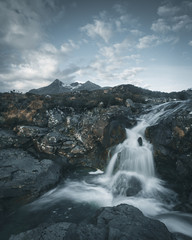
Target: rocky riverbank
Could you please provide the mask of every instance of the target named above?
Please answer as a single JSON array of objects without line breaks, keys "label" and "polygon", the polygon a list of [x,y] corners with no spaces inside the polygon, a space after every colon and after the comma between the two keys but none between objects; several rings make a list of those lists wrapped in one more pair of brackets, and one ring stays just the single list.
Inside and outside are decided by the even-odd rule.
[{"label": "rocky riverbank", "polygon": [[[12,211],[17,207],[33,200],[43,193],[57,184],[65,175],[68,170],[80,167],[87,167],[104,169],[107,163],[110,151],[115,146],[125,140],[126,136],[125,128],[131,128],[135,126],[140,115],[150,110],[152,106],[162,103],[173,101],[173,104],[168,106],[169,115],[165,118],[161,117],[156,124],[146,129],[146,136],[153,145],[157,174],[173,189],[178,193],[181,204],[176,207],[187,212],[192,212],[192,189],[191,184],[192,154],[192,111],[191,92],[165,94],[142,89],[129,85],[125,85],[113,88],[96,90],[91,92],[87,91],[65,93],[58,95],[42,95],[11,93],[0,93],[0,100],[0,212],[1,222],[7,213]],[[57,225],[55,229],[62,227],[64,232],[66,225]],[[98,227],[96,223],[94,229]],[[175,102],[177,100],[182,102]]]},{"label": "rocky riverbank", "polygon": [[177,192],[182,203],[180,206],[177,206],[176,210],[182,210],[188,212],[192,212],[192,156],[192,103],[191,99],[186,101],[176,102],[169,105],[163,110],[168,113],[158,119],[160,120],[155,125],[151,126],[146,129],[146,135],[147,137],[153,145],[154,151],[154,157],[156,165],[157,172],[162,179],[166,180],[169,186]]}]

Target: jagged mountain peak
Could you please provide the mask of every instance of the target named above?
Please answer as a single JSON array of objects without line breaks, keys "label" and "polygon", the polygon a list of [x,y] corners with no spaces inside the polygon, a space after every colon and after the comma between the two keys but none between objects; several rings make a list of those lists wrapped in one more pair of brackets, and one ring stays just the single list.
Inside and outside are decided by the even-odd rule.
[{"label": "jagged mountain peak", "polygon": [[91,91],[96,90],[101,88],[100,86],[96,84],[91,82],[92,81],[88,81],[84,83],[75,82],[68,85],[66,83],[66,85],[61,81],[59,79],[55,79],[51,84],[45,87],[44,87],[37,89],[33,89],[29,91],[31,93],[40,95],[53,94],[63,93],[67,92],[80,91],[84,90]]},{"label": "jagged mountain peak", "polygon": [[57,85],[62,86],[63,84],[63,82],[58,79],[56,79],[50,84],[53,85]]}]

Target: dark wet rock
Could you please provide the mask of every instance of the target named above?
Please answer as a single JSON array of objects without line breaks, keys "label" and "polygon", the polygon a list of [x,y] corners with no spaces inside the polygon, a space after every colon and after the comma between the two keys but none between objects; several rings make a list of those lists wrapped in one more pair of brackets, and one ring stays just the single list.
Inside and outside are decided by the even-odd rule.
[{"label": "dark wet rock", "polygon": [[129,186],[126,192],[126,195],[129,196],[133,196],[139,193],[142,189],[142,185],[140,181],[135,177],[132,177],[129,181]]},{"label": "dark wet rock", "polygon": [[97,213],[95,217],[86,223],[75,224],[71,224],[65,238],[67,240],[114,240],[122,239],[137,240],[135,239],[144,240],[175,240],[175,238],[167,229],[164,224],[156,220],[153,220],[146,217],[139,210],[134,207],[127,205],[123,204],[116,207],[108,207],[100,209]]},{"label": "dark wet rock", "polygon": [[130,176],[126,174],[122,173],[123,174],[118,175],[114,182],[112,189],[113,189],[113,195],[119,195],[130,196],[134,196],[138,194],[142,189],[142,185],[140,180],[134,176]]},{"label": "dark wet rock", "polygon": [[192,101],[190,100],[182,102],[177,102],[173,104],[168,105],[169,114],[166,114],[162,117],[161,117],[156,125],[148,127],[146,130],[146,135],[153,145],[154,151],[154,157],[158,174],[165,180],[166,180],[173,189],[177,192],[182,203],[185,207],[184,211],[192,211],[192,206],[190,200],[190,196],[192,192],[192,188],[191,184],[192,180],[192,119]]},{"label": "dark wet rock", "polygon": [[13,198],[24,199],[24,198],[29,199],[33,198],[39,195],[43,191],[48,189],[56,184],[61,176],[61,166],[48,159],[44,159],[40,161],[36,159],[26,152],[20,149],[8,149],[0,151],[0,199],[9,199]]},{"label": "dark wet rock", "polygon": [[142,146],[143,145],[143,141],[141,137],[139,137],[138,140],[139,146]]},{"label": "dark wet rock", "polygon": [[30,230],[29,230],[26,232],[21,233],[17,235],[13,235],[8,239],[11,240],[27,240],[25,239],[32,240],[52,240],[56,239],[57,240],[61,240],[65,239],[65,236],[68,229],[70,225],[71,224],[66,222],[62,222],[60,223],[56,223],[52,225],[48,224],[44,224],[34,229]]},{"label": "dark wet rock", "polygon": [[108,148],[116,145],[123,142],[126,138],[126,132],[125,128],[129,126],[127,125],[130,125],[130,121],[127,120],[129,119],[123,118],[125,119],[113,120],[108,124],[104,130],[103,144],[105,148]]},{"label": "dark wet rock", "polygon": [[122,107],[120,108],[113,108],[117,111],[115,114],[115,111],[111,114],[111,117],[109,114],[110,120],[109,118],[108,123],[104,129],[103,134],[103,138],[102,143],[105,148],[108,148],[116,145],[123,142],[126,138],[126,133],[125,128],[129,128],[133,127],[136,123],[135,118],[134,120],[132,112],[130,108],[126,108]]},{"label": "dark wet rock", "polygon": [[141,211],[134,207],[124,204],[114,207],[108,207],[102,208],[98,210],[94,217],[78,224],[62,222],[54,224],[43,224],[36,228],[10,237],[10,240],[23,240],[27,239],[36,240],[40,239],[45,240],[53,239],[78,240],[118,240],[122,239],[137,240],[137,239],[142,240],[176,240],[173,234],[168,231],[164,224],[156,220],[149,219],[143,215]]}]

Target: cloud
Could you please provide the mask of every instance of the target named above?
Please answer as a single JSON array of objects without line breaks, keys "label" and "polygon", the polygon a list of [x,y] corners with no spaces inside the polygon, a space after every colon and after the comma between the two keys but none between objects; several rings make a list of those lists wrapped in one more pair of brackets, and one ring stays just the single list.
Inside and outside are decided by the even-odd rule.
[{"label": "cloud", "polygon": [[172,27],[172,30],[176,32],[184,29],[188,30],[192,30],[192,18],[187,15],[184,15],[180,16],[175,16],[172,20],[174,23]]},{"label": "cloud", "polygon": [[123,41],[112,44],[109,47],[109,45],[102,47],[99,49],[99,53],[104,57],[108,59],[110,61],[112,59],[116,58],[118,56],[123,56],[127,54],[128,54],[128,52],[132,49],[132,45],[131,41],[127,38],[126,37]]},{"label": "cloud", "polygon": [[24,1],[20,1],[20,5],[17,1],[1,1],[0,4],[0,12],[1,32],[1,36],[0,41],[1,45],[4,44],[16,48],[30,48],[34,46],[40,41],[42,37],[42,33],[38,22],[39,19],[37,15],[27,7]]},{"label": "cloud", "polygon": [[139,39],[139,43],[137,44],[137,48],[139,49],[143,49],[155,47],[166,43],[175,44],[179,41],[179,38],[175,36],[164,36],[164,34],[161,38],[161,36],[153,35],[147,35]]},{"label": "cloud", "polygon": [[4,77],[6,80],[19,79],[19,78],[26,79],[48,79],[52,74],[56,72],[58,64],[56,59],[52,56],[48,54],[42,52],[36,51],[26,51],[24,56],[23,54],[23,62],[19,64],[11,64],[10,66],[9,73],[5,74]]},{"label": "cloud", "polygon": [[176,15],[180,10],[180,8],[176,6],[163,5],[165,6],[160,6],[157,11],[158,15],[161,17],[170,17]]},{"label": "cloud", "polygon": [[180,6],[163,5],[158,8],[157,13],[161,18],[158,19],[152,23],[151,30],[152,30],[157,33],[163,34],[170,33],[175,33],[186,30],[187,31],[191,31],[192,29],[192,20],[191,16],[186,12],[188,12],[191,5],[191,3],[187,1],[183,2],[182,2]]},{"label": "cloud", "polygon": [[[49,43],[42,43],[38,49],[34,50],[33,49],[29,50],[27,49],[20,52],[20,61],[17,60],[16,62],[10,61],[7,67],[7,71],[1,72],[0,77],[0,85],[2,85],[1,91],[7,91],[14,88],[16,90],[24,92],[29,90],[32,88],[36,88],[48,85],[52,81],[57,78],[67,83],[72,82],[75,78],[74,74],[80,69],[75,65],[71,65],[67,66],[68,61],[70,58],[69,52],[74,48],[78,47],[73,41],[69,40],[67,44],[63,46],[63,44],[60,48],[56,48],[53,44]],[[60,70],[60,62],[65,61],[65,65],[63,66],[64,70]],[[66,47],[64,52],[64,46]]]},{"label": "cloud", "polygon": [[175,16],[170,18],[166,18],[166,20],[161,18],[156,21],[153,24],[152,22],[151,30],[155,31],[154,32],[163,34],[177,32],[187,30],[187,31],[191,31],[192,29],[192,19],[190,16],[186,15],[181,15],[179,16]]},{"label": "cloud", "polygon": [[151,47],[155,46],[159,44],[159,38],[157,36],[153,35],[147,35],[139,39],[139,43],[137,44],[137,48],[140,49],[148,48]]},{"label": "cloud", "polygon": [[92,80],[90,81],[96,82],[102,86],[111,86],[130,83],[141,86],[142,84],[138,79],[138,74],[145,70],[141,67],[132,67],[138,65],[141,61],[141,56],[138,54],[131,54],[131,50],[129,41],[126,37],[123,41],[119,42],[106,46],[101,46],[96,55],[94,60],[86,66],[81,68],[77,71],[77,79],[81,81]]},{"label": "cloud", "polygon": [[[87,36],[95,40],[96,48],[95,58],[85,66],[80,68],[76,73],[78,81],[90,80],[99,84],[103,86],[116,85],[130,83],[138,85],[139,81],[137,77],[139,73],[143,72],[143,68],[137,66],[142,62],[140,54],[132,52],[137,51],[136,47],[137,39],[143,35],[143,34],[138,27],[138,22],[135,18],[128,14],[124,7],[118,4],[113,7],[113,15],[110,15],[106,12],[101,12],[98,16],[94,18],[92,23],[89,23],[84,26],[80,28],[81,32],[86,33]],[[96,41],[100,39],[104,41]],[[89,45],[89,41],[85,43]]]},{"label": "cloud", "polygon": [[115,4],[113,7],[115,11],[121,15],[124,15],[126,12],[124,7],[120,4]]},{"label": "cloud", "polygon": [[158,19],[157,21],[152,24],[151,29],[152,30],[155,32],[162,33],[164,34],[172,30],[171,29],[171,28],[164,19],[160,18],[162,19]]},{"label": "cloud", "polygon": [[[8,67],[8,71],[0,73],[0,85],[2,85],[1,91],[7,91],[14,88],[16,90],[24,92],[29,90],[32,88],[36,88],[44,86],[50,84],[50,82],[57,78],[67,83],[72,82],[75,78],[75,74],[79,69],[79,67],[75,65],[70,65],[66,67],[68,60],[60,49],[58,49],[53,45],[49,43],[46,43],[41,45],[39,49],[35,50],[25,50],[22,54],[20,63],[10,63]],[[60,70],[60,60],[64,58],[66,62],[64,70]],[[63,53],[66,54],[66,52]]]},{"label": "cloud", "polygon": [[184,3],[187,8],[189,8],[190,11],[192,8],[192,2],[190,1],[185,1]]},{"label": "cloud", "polygon": [[188,42],[189,46],[192,46],[192,40],[190,42],[189,40],[189,44]]},{"label": "cloud", "polygon": [[81,68],[78,66],[74,64],[69,64],[63,71],[59,71],[55,74],[55,78],[57,78],[64,82],[66,84],[70,84],[68,83],[74,82],[75,79],[78,72],[78,70],[79,72]]},{"label": "cloud", "polygon": [[129,31],[131,32],[130,33],[134,36],[139,36],[139,37],[143,35],[143,32],[137,29],[133,29]]},{"label": "cloud", "polygon": [[1,45],[11,47],[15,49],[24,49],[28,48],[28,49],[32,48],[37,47],[42,40],[47,36],[44,31],[44,27],[56,22],[64,14],[65,10],[64,5],[58,0],[35,0],[31,1],[19,0],[8,0],[6,1],[0,1],[0,14],[1,30],[0,43]]},{"label": "cloud", "polygon": [[105,86],[113,86],[123,84],[131,84],[139,86],[143,86],[143,81],[139,80],[138,75],[145,70],[144,68],[140,67],[125,67],[108,64],[105,60],[97,59],[97,60],[88,66],[84,68],[81,68],[77,73],[77,77],[81,82],[81,78],[83,82],[87,80],[89,80],[95,82],[104,87]]},{"label": "cloud", "polygon": [[65,54],[67,54],[74,50],[74,49],[78,49],[80,47],[72,40],[68,40],[68,42],[62,44],[61,47],[61,52]]},{"label": "cloud", "polygon": [[75,81],[76,77],[78,73],[79,70],[80,72],[80,67],[76,65],[72,64],[71,64],[67,66],[66,67],[63,71],[58,71],[54,73],[54,78],[52,78],[51,81],[55,78],[60,79],[60,80],[64,82],[63,83],[67,85]]},{"label": "cloud", "polygon": [[[6,91],[9,89],[14,89],[22,91],[26,91],[33,87],[39,87],[48,84],[51,80],[55,79],[55,75],[60,73],[59,66],[60,60],[64,58],[67,63],[67,60],[64,53],[52,43],[47,42],[48,36],[46,32],[64,16],[65,12],[65,7],[62,1],[58,0],[35,0],[31,1],[19,0],[9,0],[5,1],[0,1],[0,20],[1,24],[0,41],[1,54],[0,59],[1,70],[0,79],[1,91]],[[62,46],[62,50],[72,49],[77,47],[73,41],[69,40],[67,44]]]},{"label": "cloud", "polygon": [[82,27],[81,26],[81,31],[84,32],[90,37],[94,39],[94,38],[99,37],[103,39],[107,44],[108,42],[112,36],[112,26],[110,22],[105,22],[101,20],[95,18],[93,24],[88,24]]},{"label": "cloud", "polygon": [[40,49],[41,49],[41,51],[52,54],[57,54],[58,52],[58,50],[53,44],[49,43],[43,43]]},{"label": "cloud", "polygon": [[[108,12],[104,11],[100,12],[97,16],[93,18],[93,22],[89,23],[84,26],[80,28],[80,31],[86,33],[87,36],[93,39],[102,39],[105,43],[109,43],[110,40],[114,37],[116,37],[116,34],[120,34],[127,33],[134,29],[136,31],[139,24],[137,19],[126,12],[124,5],[117,4],[113,6],[112,10],[114,10],[113,14],[108,15]],[[140,31],[138,30],[137,34]]]},{"label": "cloud", "polygon": [[1,26],[0,43],[0,47],[6,47],[13,50],[18,49],[22,50],[25,49],[34,49],[47,39],[47,35],[45,29],[47,29],[54,24],[64,16],[65,12],[65,8],[63,3],[59,0],[35,0],[31,1],[19,0],[7,0],[5,1],[0,1],[0,18]]}]

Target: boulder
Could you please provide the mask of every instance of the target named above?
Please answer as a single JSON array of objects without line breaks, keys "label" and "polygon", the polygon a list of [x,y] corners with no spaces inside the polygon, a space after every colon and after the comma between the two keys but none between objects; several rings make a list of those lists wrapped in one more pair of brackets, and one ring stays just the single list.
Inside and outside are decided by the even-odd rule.
[{"label": "boulder", "polygon": [[125,239],[134,240],[163,240],[172,240],[176,239],[167,229],[164,224],[156,220],[149,219],[142,214],[142,212],[134,207],[124,204],[114,207],[109,207],[101,208],[97,213],[94,218],[85,223],[75,224],[71,224],[69,228],[65,237],[66,240],[120,240],[127,240]]},{"label": "boulder", "polygon": [[134,176],[130,176],[123,173],[121,173],[116,179],[112,187],[113,193],[113,195],[117,195],[132,196],[137,195],[142,189],[142,184],[140,180],[136,177]]},{"label": "boulder", "polygon": [[112,147],[118,144],[123,142],[126,138],[126,130],[124,129],[128,128],[133,127],[135,123],[135,120],[128,118],[124,116],[119,116],[118,118],[114,117],[109,122],[109,124],[105,127],[104,131],[102,145],[106,148]]},{"label": "boulder", "polygon": [[0,151],[0,199],[22,199],[26,198],[27,199],[31,199],[39,195],[41,192],[46,190],[55,185],[59,180],[61,176],[61,166],[49,159],[44,159],[40,161],[21,149],[6,149]]},{"label": "boulder", "polygon": [[138,140],[139,146],[142,146],[143,145],[143,141],[141,137],[139,137]]}]

